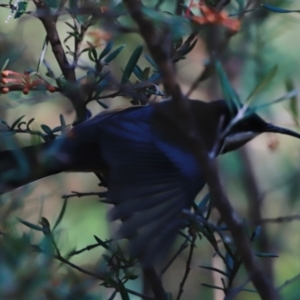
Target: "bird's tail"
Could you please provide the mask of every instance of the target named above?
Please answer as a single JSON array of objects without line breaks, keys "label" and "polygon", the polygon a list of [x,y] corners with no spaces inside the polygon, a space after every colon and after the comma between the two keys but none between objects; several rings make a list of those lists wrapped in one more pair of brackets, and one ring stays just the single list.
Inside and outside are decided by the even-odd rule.
[{"label": "bird's tail", "polygon": [[4,193],[42,178],[64,171],[64,165],[57,160],[53,162],[46,158],[46,154],[52,146],[53,142],[49,142],[43,144],[21,148],[16,147],[11,150],[0,151],[0,194]]}]

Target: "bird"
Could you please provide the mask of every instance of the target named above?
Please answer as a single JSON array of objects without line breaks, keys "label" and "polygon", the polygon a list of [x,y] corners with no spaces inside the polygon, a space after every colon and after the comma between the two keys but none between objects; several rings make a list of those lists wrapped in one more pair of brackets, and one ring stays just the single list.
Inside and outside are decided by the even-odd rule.
[{"label": "bird", "polygon": [[[47,176],[63,172],[93,172],[101,175],[108,188],[107,200],[114,206],[108,213],[109,221],[121,220],[119,228],[115,235],[116,239],[128,238],[130,253],[146,265],[166,255],[174,242],[179,230],[187,224],[188,217],[184,212],[190,209],[197,195],[205,185],[205,181],[182,122],[180,111],[171,99],[154,104],[141,106],[134,106],[121,110],[106,111],[76,125],[53,141],[18,149],[0,151],[0,193],[4,193]],[[232,108],[225,99],[208,102],[188,99],[189,113],[197,133],[201,138],[205,151],[223,154],[237,149],[262,133],[273,132],[300,138],[298,133],[266,122],[256,113],[248,114],[237,122],[232,122],[238,112],[238,108]]]}]

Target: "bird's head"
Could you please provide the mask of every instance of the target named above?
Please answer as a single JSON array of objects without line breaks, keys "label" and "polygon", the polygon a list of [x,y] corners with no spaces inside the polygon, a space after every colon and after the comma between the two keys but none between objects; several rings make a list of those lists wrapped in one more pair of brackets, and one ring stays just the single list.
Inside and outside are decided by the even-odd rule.
[{"label": "bird's head", "polygon": [[268,132],[278,133],[287,135],[295,137],[300,139],[300,134],[288,129],[282,128],[274,125],[265,121],[257,114],[253,112],[244,114],[241,118],[236,118],[238,112],[236,108],[230,111],[224,99],[207,104],[211,106],[212,113],[215,119],[215,124],[217,123],[221,124],[221,128],[216,133],[216,141],[219,135],[220,140],[221,138],[220,144],[219,153],[224,153],[235,150],[242,146],[260,134]]},{"label": "bird's head", "polygon": [[180,110],[173,101],[166,101],[160,105],[157,104],[152,123],[163,140],[167,141],[185,149],[191,149],[191,142],[186,132],[193,123],[196,127],[196,131],[201,138],[201,142],[205,143],[205,148],[209,151],[213,150],[215,155],[221,154],[235,150],[242,146],[257,136],[262,133],[269,132],[279,133],[292,136],[300,139],[300,134],[288,129],[282,128],[266,122],[254,112],[247,111],[241,117],[237,118],[238,112],[238,108],[229,109],[227,102],[224,100],[219,100],[211,102],[205,102],[197,100],[190,100],[189,105],[189,111],[192,122],[186,122],[186,115],[182,115]]}]

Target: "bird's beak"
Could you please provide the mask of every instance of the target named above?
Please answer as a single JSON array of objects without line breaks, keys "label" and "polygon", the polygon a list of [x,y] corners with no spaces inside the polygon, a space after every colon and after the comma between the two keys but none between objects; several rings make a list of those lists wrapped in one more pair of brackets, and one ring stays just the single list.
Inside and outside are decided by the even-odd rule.
[{"label": "bird's beak", "polygon": [[299,139],[300,139],[300,134],[288,129],[282,128],[269,123],[267,123],[267,125],[265,129],[264,128],[264,132],[271,132],[278,133],[295,137]]}]

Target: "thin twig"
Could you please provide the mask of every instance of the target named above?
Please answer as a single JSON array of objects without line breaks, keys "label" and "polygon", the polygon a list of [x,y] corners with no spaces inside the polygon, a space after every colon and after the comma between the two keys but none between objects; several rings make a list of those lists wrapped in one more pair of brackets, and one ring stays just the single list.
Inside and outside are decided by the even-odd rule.
[{"label": "thin twig", "polygon": [[[244,229],[244,224],[235,211],[232,206],[223,190],[221,182],[218,173],[217,165],[215,159],[211,159],[205,148],[202,140],[202,136],[199,135],[192,116],[188,102],[183,95],[177,82],[176,75],[170,55],[171,50],[169,28],[161,26],[157,28],[148,16],[144,16],[143,3],[139,0],[123,0],[132,18],[138,25],[141,35],[146,43],[151,54],[161,73],[165,90],[167,94],[171,96],[173,108],[171,117],[169,114],[169,119],[173,119],[176,114],[181,117],[181,126],[177,129],[186,135],[194,155],[198,162],[202,173],[210,189],[211,193],[212,204],[216,207],[231,233],[238,252],[256,289],[263,300],[275,300],[279,299],[278,294],[273,285],[264,274],[256,258]],[[167,115],[165,111],[164,115],[167,119]],[[178,119],[174,120],[175,123]]]},{"label": "thin twig", "polygon": [[290,284],[295,281],[300,280],[300,274],[297,274],[297,275],[288,280],[287,280],[281,285],[276,289],[279,291],[281,290]]},{"label": "thin twig", "polygon": [[71,191],[72,194],[67,194],[62,196],[63,199],[67,199],[75,197],[81,198],[79,197],[93,196],[97,196],[101,198],[104,197],[106,197],[107,193],[108,192],[81,192]]},{"label": "thin twig", "polygon": [[[80,267],[79,266],[72,263],[66,259],[61,256],[57,255],[54,255],[54,258],[60,261],[74,269],[84,274],[88,275],[92,277],[100,280],[105,281],[105,276],[103,276],[99,274],[94,273]],[[153,300],[152,298],[137,292],[136,292],[133,290],[126,288],[126,291],[131,294],[137,296],[141,297],[142,299],[146,299]]]},{"label": "thin twig", "polygon": [[153,267],[144,267],[143,270],[144,275],[152,290],[156,300],[167,300],[166,292],[165,291],[162,285],[161,279],[160,278]]},{"label": "thin twig", "polygon": [[186,264],[186,267],[184,275],[179,287],[179,291],[176,300],[178,300],[180,299],[182,294],[184,290],[184,286],[189,274],[191,267],[190,267],[193,254],[194,248],[195,248],[195,244],[197,237],[196,233],[195,235],[194,233],[191,244],[190,245],[190,249],[188,257]]},{"label": "thin twig", "polygon": [[63,6],[66,1],[65,0],[61,2],[62,7],[59,7],[58,14],[52,15],[49,7],[42,2],[37,0],[33,0],[33,1],[37,8],[37,15],[39,19],[42,23],[46,31],[49,42],[52,48],[53,53],[60,68],[62,73],[67,81],[72,87],[67,89],[66,92],[67,97],[70,99],[76,112],[77,120],[79,122],[85,119],[86,112],[86,108],[81,94],[81,90],[76,82],[76,76],[74,68],[69,63],[57,30],[56,25],[57,20],[60,12],[63,10]]},{"label": "thin twig", "polygon": [[161,271],[160,273],[160,277],[164,274],[171,265],[180,254],[180,253],[188,247],[188,241],[189,243],[188,239],[184,239],[186,240],[183,242],[178,250],[166,265]]},{"label": "thin twig", "polygon": [[68,254],[68,257],[71,257],[82,253],[86,251],[89,251],[100,246],[102,246],[101,244],[97,243],[95,244],[89,245],[79,250],[77,250],[73,251]]},{"label": "thin twig", "polygon": [[285,222],[300,221],[300,215],[298,214],[294,215],[281,217],[271,218],[265,218],[258,220],[257,219],[257,224],[272,223],[281,223]]}]

